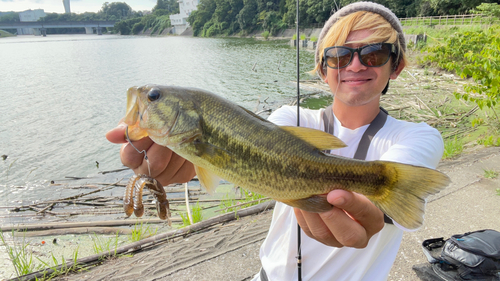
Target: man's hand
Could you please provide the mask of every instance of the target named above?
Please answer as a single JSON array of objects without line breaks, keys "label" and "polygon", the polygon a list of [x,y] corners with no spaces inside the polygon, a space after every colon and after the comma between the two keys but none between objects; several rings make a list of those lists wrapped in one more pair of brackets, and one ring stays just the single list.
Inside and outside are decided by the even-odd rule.
[{"label": "man's hand", "polygon": [[362,248],[366,247],[370,238],[384,228],[384,217],[383,212],[364,196],[357,193],[341,190],[333,190],[327,196],[327,201],[335,207],[331,210],[323,213],[313,213],[294,208],[294,211],[298,222],[304,232],[310,237],[326,245],[336,247],[347,247]]},{"label": "man's hand", "polygon": [[[176,154],[168,148],[155,144],[149,137],[133,142],[133,144],[139,151],[146,150],[150,165],[151,176],[160,182],[164,186],[174,183],[180,183],[187,182],[195,176],[195,173],[193,164]],[[142,174],[149,175],[148,166],[143,153],[139,153],[126,141],[125,134],[126,124],[120,123],[117,127],[111,130],[106,134],[106,138],[113,143],[124,143],[121,148],[120,153],[121,160],[124,165],[130,168],[137,174]]]}]

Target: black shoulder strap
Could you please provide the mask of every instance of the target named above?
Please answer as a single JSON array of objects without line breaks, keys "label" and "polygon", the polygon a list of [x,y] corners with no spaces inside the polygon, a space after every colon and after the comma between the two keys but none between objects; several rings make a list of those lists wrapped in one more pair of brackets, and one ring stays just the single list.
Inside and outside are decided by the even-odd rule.
[{"label": "black shoulder strap", "polygon": [[[371,141],[375,135],[384,125],[387,119],[388,114],[386,110],[382,108],[379,113],[371,123],[363,135],[358,145],[358,147],[353,158],[360,160],[365,160],[366,158],[367,152],[370,145]],[[326,132],[333,135],[334,133],[334,124],[332,104],[324,110],[323,115],[323,119],[325,131]],[[392,224],[392,220],[384,214],[384,222]]]}]

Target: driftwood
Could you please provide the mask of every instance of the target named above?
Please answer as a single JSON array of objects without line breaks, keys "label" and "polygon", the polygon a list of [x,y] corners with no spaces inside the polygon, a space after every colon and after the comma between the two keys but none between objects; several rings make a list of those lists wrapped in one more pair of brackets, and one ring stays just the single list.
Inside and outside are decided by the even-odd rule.
[{"label": "driftwood", "polygon": [[[201,222],[179,229],[156,235],[109,251],[102,253],[79,259],[75,262],[79,265],[91,264],[108,257],[134,252],[146,247],[150,247],[177,237],[182,236],[199,231],[206,228],[242,217],[256,214],[274,207],[275,201],[264,202],[264,203],[234,212],[223,214]],[[10,280],[22,281],[35,280],[44,276],[48,276],[56,271],[59,271],[63,268],[70,268],[75,264],[72,262],[68,262],[64,265],[58,265],[57,267],[43,270],[15,278]]]},{"label": "driftwood", "polygon": [[58,229],[38,231],[26,232],[14,232],[14,236],[26,237],[49,236],[63,235],[74,234],[96,234],[117,235],[115,234],[122,235],[130,235],[133,231],[130,229],[119,228],[111,227],[77,227],[79,228],[74,228]]},{"label": "driftwood", "polygon": [[[59,223],[30,224],[23,225],[9,226],[1,226],[0,231],[4,232],[9,231],[33,231],[37,230],[60,229],[66,228],[89,227],[94,227],[105,226],[107,227],[116,226],[133,225],[141,223],[155,224],[162,223],[167,223],[167,220],[155,219],[127,219],[125,220],[103,221],[81,222]],[[173,218],[172,221],[181,221],[181,219],[177,218]]]}]

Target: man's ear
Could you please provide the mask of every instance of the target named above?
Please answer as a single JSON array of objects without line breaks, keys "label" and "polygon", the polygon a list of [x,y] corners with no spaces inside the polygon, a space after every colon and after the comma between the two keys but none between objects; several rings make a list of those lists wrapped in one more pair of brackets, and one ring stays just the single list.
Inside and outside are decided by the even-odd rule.
[{"label": "man's ear", "polygon": [[391,73],[390,78],[390,79],[394,79],[393,80],[397,78],[404,68],[405,67],[405,63],[404,60],[401,60],[399,63],[397,68]]}]

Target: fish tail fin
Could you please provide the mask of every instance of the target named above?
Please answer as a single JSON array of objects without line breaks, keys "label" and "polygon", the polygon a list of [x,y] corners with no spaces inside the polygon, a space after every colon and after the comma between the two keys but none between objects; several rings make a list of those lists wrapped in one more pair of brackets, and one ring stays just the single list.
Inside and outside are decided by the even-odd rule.
[{"label": "fish tail fin", "polygon": [[402,226],[408,229],[417,229],[423,224],[424,210],[427,197],[438,192],[446,187],[450,182],[449,177],[439,171],[423,167],[408,165],[392,162],[388,162],[376,161],[385,164],[388,172],[392,174],[392,181],[389,187],[384,189],[379,195],[366,196],[380,209],[389,217]]}]

